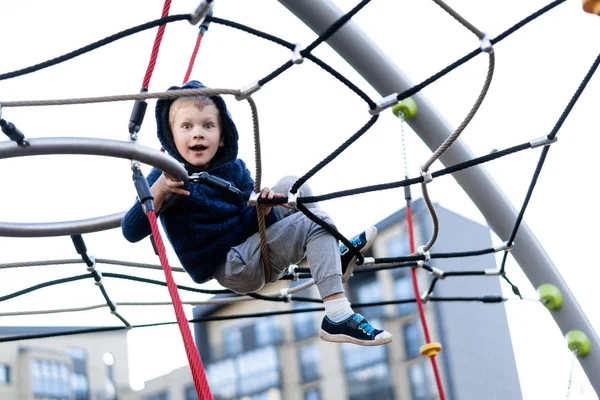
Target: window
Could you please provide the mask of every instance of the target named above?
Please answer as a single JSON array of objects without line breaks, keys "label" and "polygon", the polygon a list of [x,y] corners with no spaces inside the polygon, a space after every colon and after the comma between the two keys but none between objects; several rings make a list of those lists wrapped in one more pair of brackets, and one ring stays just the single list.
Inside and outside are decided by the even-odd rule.
[{"label": "window", "polygon": [[[358,303],[366,303],[379,302],[383,300],[381,288],[377,277],[373,275],[367,279],[357,281],[354,288],[354,296]],[[384,315],[384,308],[380,306],[378,307],[367,307],[362,309],[361,312],[366,318],[380,317]]]},{"label": "window", "polygon": [[207,379],[213,392],[214,399],[228,399],[235,398],[237,391],[237,383],[239,378],[235,359],[228,359],[208,365],[207,370]]},{"label": "window", "polygon": [[299,358],[301,370],[301,377],[303,382],[313,381],[319,378],[319,356],[318,349],[316,344],[309,344],[299,348]]},{"label": "window", "polygon": [[196,389],[194,385],[190,385],[185,388],[185,400],[198,400],[198,397]]},{"label": "window", "polygon": [[[314,312],[301,312],[293,314],[293,321],[296,339],[299,340],[305,339],[309,337],[316,336],[318,332],[318,325],[316,321]],[[293,302],[293,308],[296,310],[306,309],[314,307],[314,305],[310,303],[304,302]]]},{"label": "window", "polygon": [[31,371],[31,382],[34,399],[52,398],[54,400],[68,400],[70,389],[69,372],[69,367],[66,363],[54,360],[48,360],[33,358],[30,365]]},{"label": "window", "polygon": [[224,347],[224,354],[227,356],[232,356],[238,354],[242,351],[242,337],[241,330],[237,327],[227,327],[223,329]]},{"label": "window", "polygon": [[[406,273],[404,270],[402,275],[397,276],[394,283],[394,287],[395,295],[398,300],[414,299],[415,295],[412,283],[412,279],[410,273]],[[416,305],[414,301],[413,302],[398,304],[397,308],[399,315],[407,315],[416,312]]]},{"label": "window", "polygon": [[424,342],[422,331],[420,325],[419,327],[414,319],[403,326],[403,331],[405,351],[406,358],[412,358],[420,356],[420,348]]},{"label": "window", "polygon": [[395,236],[388,240],[387,245],[387,253],[386,257],[401,257],[406,256],[410,254],[410,244],[408,234],[407,232],[404,232]]},{"label": "window", "polygon": [[304,392],[304,400],[320,400],[320,396],[318,388],[313,388]]},{"label": "window", "polygon": [[239,378],[238,394],[247,395],[263,391],[272,387],[279,387],[280,383],[280,379],[278,353],[274,347],[270,346],[257,349],[240,355],[237,359]]},{"label": "window", "polygon": [[73,368],[71,376],[71,386],[73,393],[73,400],[90,400],[90,393],[89,380],[87,372],[87,354],[85,350],[80,348],[69,348],[67,352],[71,359],[72,360]]},{"label": "window", "polygon": [[143,400],[169,400],[170,396],[168,391],[160,391],[162,392],[155,393],[144,397]]},{"label": "window", "polygon": [[408,371],[412,395],[412,400],[428,400],[435,398],[436,392],[435,387],[432,385],[435,383],[432,374],[432,369],[431,365],[425,365],[422,363],[411,364]]},{"label": "window", "polygon": [[278,321],[277,317],[273,316],[269,316],[258,319],[254,326],[255,328],[255,332],[256,346],[260,347],[281,342],[283,337],[281,328]]},{"label": "window", "polygon": [[0,384],[5,385],[9,384],[11,381],[10,371],[10,367],[8,365],[4,364],[0,364]]}]

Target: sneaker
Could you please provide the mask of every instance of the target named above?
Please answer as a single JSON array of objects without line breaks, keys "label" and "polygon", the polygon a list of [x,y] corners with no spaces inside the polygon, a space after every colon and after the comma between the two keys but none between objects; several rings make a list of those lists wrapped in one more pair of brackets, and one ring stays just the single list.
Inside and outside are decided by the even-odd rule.
[{"label": "sneaker", "polygon": [[[352,245],[362,253],[366,252],[372,245],[377,234],[377,229],[373,226],[369,226],[366,230],[349,240]],[[342,270],[342,282],[346,282],[352,275],[357,259],[346,245],[342,244],[340,247]]]},{"label": "sneaker", "polygon": [[392,335],[388,332],[374,328],[362,315],[356,313],[342,322],[336,323],[332,322],[327,316],[324,317],[320,332],[320,338],[328,342],[349,343],[365,346],[372,346],[385,344],[392,341]]}]

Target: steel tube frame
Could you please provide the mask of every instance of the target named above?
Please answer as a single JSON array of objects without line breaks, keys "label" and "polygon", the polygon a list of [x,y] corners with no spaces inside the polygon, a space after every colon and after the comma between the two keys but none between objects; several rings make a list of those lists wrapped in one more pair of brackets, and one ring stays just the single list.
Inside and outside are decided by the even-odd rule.
[{"label": "steel tube frame", "polygon": [[[592,348],[590,355],[578,359],[596,393],[600,396],[600,339],[572,293],[548,256],[528,226],[523,222],[519,228],[512,254],[534,287],[547,283],[555,284],[562,293],[564,304],[559,311],[549,311],[564,335],[570,330],[581,330],[586,334],[591,342]],[[349,21],[326,42],[373,86],[382,97],[395,93],[400,93],[414,86],[403,73],[353,21]],[[483,166],[475,166],[454,174],[455,179],[470,197],[486,219],[491,229],[503,240],[507,240],[517,216],[517,212]],[[453,131],[450,125],[420,92],[413,96],[418,106],[417,116],[407,122],[433,152],[439,146]],[[345,14],[329,0],[314,1],[296,0],[279,0],[281,4],[294,14],[317,34],[324,32],[327,28]],[[460,139],[453,143],[440,159],[446,167],[472,159],[474,155]]]},{"label": "steel tube frame", "polygon": [[[134,160],[159,168],[168,174],[185,182],[188,182],[188,174],[184,167],[173,158],[157,150],[131,142],[104,139],[77,137],[63,137],[61,138],[48,138],[28,139],[29,146],[19,146],[16,142],[10,141],[0,142],[0,159],[4,159],[27,156],[69,154],[106,156]],[[0,222],[0,236],[17,237],[44,237],[74,235],[111,229],[119,227],[125,212],[95,218],[71,221],[44,223],[22,223]]]}]

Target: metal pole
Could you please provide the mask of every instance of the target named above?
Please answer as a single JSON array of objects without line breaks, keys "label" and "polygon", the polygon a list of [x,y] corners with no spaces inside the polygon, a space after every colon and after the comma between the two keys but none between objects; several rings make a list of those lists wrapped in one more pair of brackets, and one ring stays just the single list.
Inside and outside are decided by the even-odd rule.
[{"label": "metal pole", "polygon": [[[578,358],[596,393],[600,396],[600,339],[570,290],[539,242],[526,224],[522,222],[515,240],[515,247],[510,251],[534,287],[548,282],[560,288],[564,303],[559,311],[549,311],[564,335],[572,330],[580,330],[586,333],[592,345],[592,351],[587,357]],[[382,97],[395,93],[400,93],[414,86],[403,73],[353,21],[349,21],[326,42],[372,85]],[[475,166],[452,175],[470,197],[486,219],[491,229],[503,240],[507,240],[517,216],[517,212],[483,166]],[[449,124],[420,92],[413,96],[418,106],[417,116],[407,122],[433,152],[453,131]],[[315,1],[295,0],[278,0],[284,6],[318,34],[323,32],[344,14],[335,4],[328,0]],[[464,143],[459,139],[448,149],[440,159],[446,167],[475,158]]]}]

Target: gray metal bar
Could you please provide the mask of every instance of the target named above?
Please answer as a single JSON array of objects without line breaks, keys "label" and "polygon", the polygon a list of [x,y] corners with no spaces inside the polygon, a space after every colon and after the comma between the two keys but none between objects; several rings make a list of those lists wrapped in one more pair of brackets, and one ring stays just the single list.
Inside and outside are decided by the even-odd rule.
[{"label": "gray metal bar", "polygon": [[[157,150],[134,143],[105,139],[73,137],[63,137],[61,138],[48,138],[28,139],[30,145],[25,147],[18,146],[14,141],[6,141],[0,142],[0,159],[5,159],[26,156],[67,154],[90,155],[104,156],[129,159],[153,166],[178,179],[187,182],[189,177],[184,167],[170,156]],[[44,223],[22,223],[0,222],[0,236],[17,237],[44,237],[83,234],[116,228],[120,226],[120,222],[125,212],[95,218],[71,221]]]},{"label": "gray metal bar", "polygon": [[[600,396],[600,339],[572,293],[537,239],[526,224],[522,223],[517,234],[512,254],[534,287],[544,283],[555,284],[562,292],[564,303],[560,311],[549,311],[564,335],[571,330],[580,330],[586,333],[592,343],[592,352],[586,357],[578,358],[596,393]],[[414,86],[403,73],[356,24],[350,21],[326,42],[362,75],[377,91],[383,97],[393,93],[400,93]],[[452,175],[470,197],[486,219],[491,229],[503,240],[507,240],[517,216],[517,212],[483,166],[475,166]],[[449,124],[422,94],[418,93],[413,98],[416,102],[419,110],[416,118],[406,121],[433,152],[454,131]],[[318,35],[343,15],[342,11],[329,0],[312,1],[298,0],[278,0]],[[440,159],[446,167],[474,158],[469,148],[459,139],[448,149]]]}]

